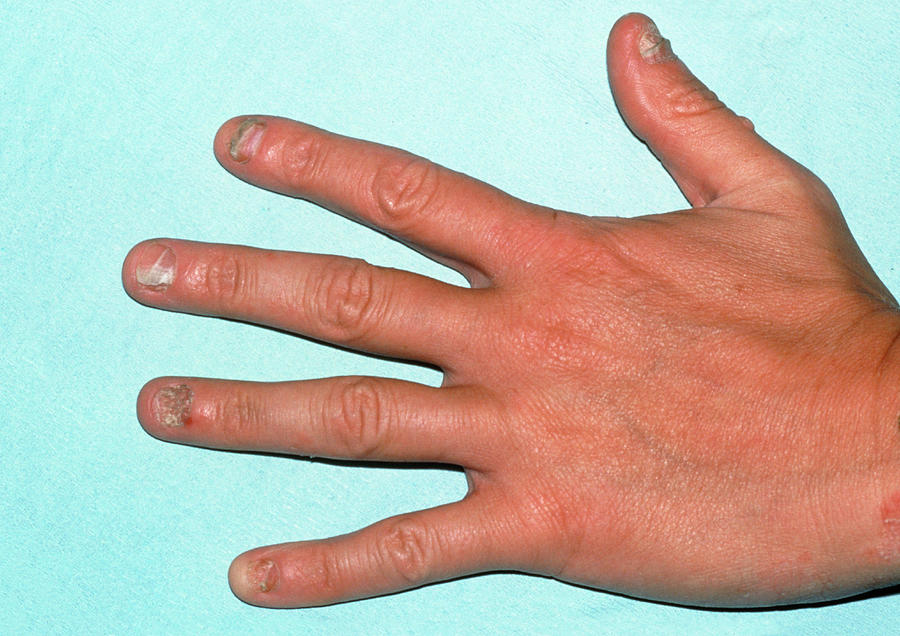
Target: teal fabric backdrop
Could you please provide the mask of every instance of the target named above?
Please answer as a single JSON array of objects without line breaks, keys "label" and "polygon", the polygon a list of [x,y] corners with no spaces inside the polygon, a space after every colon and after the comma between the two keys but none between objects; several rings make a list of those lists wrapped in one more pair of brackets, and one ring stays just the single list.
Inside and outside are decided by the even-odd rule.
[{"label": "teal fabric backdrop", "polygon": [[895,2],[867,12],[845,2],[599,2],[397,2],[291,1],[29,2],[0,2],[0,343],[0,631],[11,634],[312,633],[508,633],[803,634],[890,633],[900,619],[900,596],[886,592],[835,604],[770,611],[708,611],[644,602],[524,575],[493,573],[387,597],[311,610],[273,611],[246,606],[230,595],[225,576],[231,557],[255,545],[343,533],[392,514],[459,499],[465,492],[464,476],[453,470],[379,467],[216,452],[162,443],[144,434],[134,416],[135,395],[147,379],[168,373],[275,381],[362,372],[439,383],[433,370],[364,357],[248,325],[150,310],[127,299],[119,281],[121,261],[131,245],[147,237],[166,236],[351,255],[461,283],[458,276],[374,232],[305,204],[252,188],[220,170],[211,152],[212,135],[226,117],[249,112],[279,113],[343,133],[401,146],[542,204],[593,214],[631,215],[680,208],[686,203],[660,166],[622,124],[607,89],[604,38],[618,15],[638,8],[654,17],[681,57],[735,110],[750,117],[769,140],[814,170],[832,187],[864,252],[893,292],[900,292],[900,157],[895,140],[900,132],[900,9]]}]

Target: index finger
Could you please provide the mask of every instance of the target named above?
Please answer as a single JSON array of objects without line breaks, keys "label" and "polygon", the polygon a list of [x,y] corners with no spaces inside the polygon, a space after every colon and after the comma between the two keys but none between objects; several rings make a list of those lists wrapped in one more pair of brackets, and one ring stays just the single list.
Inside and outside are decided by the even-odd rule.
[{"label": "index finger", "polygon": [[514,235],[520,219],[535,219],[537,206],[531,206],[487,184],[396,148],[342,136],[285,118],[261,116],[235,118],[225,123],[216,135],[215,153],[222,166],[239,178],[266,189],[312,201],[333,211],[377,228],[466,273],[466,264],[491,279],[511,260],[503,247],[516,243]]}]

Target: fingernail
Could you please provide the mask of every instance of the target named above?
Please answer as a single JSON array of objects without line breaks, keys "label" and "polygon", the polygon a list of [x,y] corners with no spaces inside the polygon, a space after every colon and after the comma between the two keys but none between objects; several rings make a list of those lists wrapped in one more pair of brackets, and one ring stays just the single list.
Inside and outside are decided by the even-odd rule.
[{"label": "fingernail", "polygon": [[153,403],[153,409],[159,424],[169,428],[185,426],[189,421],[190,408],[193,400],[193,392],[186,384],[161,388],[155,395]]},{"label": "fingernail", "polygon": [[259,147],[265,128],[265,123],[258,119],[252,117],[243,121],[234,133],[230,142],[229,151],[232,158],[237,162],[244,163],[250,159]]},{"label": "fingernail", "polygon": [[162,290],[168,287],[174,280],[176,261],[175,253],[169,248],[160,244],[152,244],[145,247],[136,267],[135,274],[137,282],[146,287],[157,290]]},{"label": "fingernail", "polygon": [[638,42],[639,51],[643,59],[647,62],[652,64],[677,59],[671,48],[670,41],[662,37],[654,21],[648,20],[643,29]]},{"label": "fingernail", "polygon": [[268,592],[274,588],[278,581],[278,570],[275,564],[272,560],[265,559],[256,561],[249,566],[247,573],[247,581],[255,588],[262,592]]}]

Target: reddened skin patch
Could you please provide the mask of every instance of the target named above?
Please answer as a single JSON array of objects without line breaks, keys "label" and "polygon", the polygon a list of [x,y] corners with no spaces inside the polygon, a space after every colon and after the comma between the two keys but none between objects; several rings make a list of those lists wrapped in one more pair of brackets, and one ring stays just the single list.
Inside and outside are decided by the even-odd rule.
[{"label": "reddened skin patch", "polygon": [[883,533],[883,541],[880,552],[882,557],[886,559],[893,559],[900,556],[900,491],[896,491],[885,499],[882,503],[880,511]]}]

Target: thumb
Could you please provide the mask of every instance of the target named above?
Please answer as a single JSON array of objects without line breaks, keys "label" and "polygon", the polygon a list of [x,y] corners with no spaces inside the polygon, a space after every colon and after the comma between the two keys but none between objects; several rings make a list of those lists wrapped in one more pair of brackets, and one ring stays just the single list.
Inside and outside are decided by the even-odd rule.
[{"label": "thumb", "polygon": [[663,38],[652,21],[642,14],[628,14],[617,21],[610,34],[607,49],[607,60],[609,79],[615,101],[627,124],[661,161],[692,205],[701,206],[713,203],[746,206],[763,203],[762,191],[798,185],[795,191],[807,190],[817,179],[804,168],[780,152],[755,133],[752,123],[729,110],[673,53],[669,41]]}]

